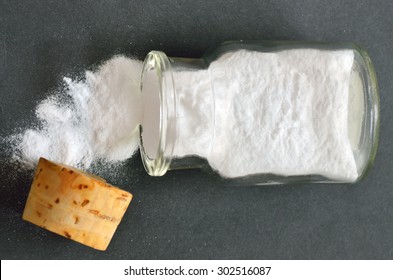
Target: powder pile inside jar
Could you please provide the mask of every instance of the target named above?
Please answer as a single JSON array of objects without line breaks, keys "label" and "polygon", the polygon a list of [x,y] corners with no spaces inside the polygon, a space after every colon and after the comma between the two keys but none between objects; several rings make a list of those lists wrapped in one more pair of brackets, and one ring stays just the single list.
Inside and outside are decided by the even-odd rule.
[{"label": "powder pile inside jar", "polygon": [[354,59],[353,50],[328,51],[305,49],[297,49],[270,53],[265,53],[243,50],[226,53],[210,64],[206,70],[176,72],[174,77],[178,99],[178,118],[179,126],[178,137],[174,152],[175,156],[179,158],[189,155],[196,155],[207,159],[212,168],[222,176],[231,178],[257,174],[273,174],[286,176],[307,175],[319,175],[332,179],[347,181],[354,181],[359,177],[348,133],[348,117],[350,77]]}]

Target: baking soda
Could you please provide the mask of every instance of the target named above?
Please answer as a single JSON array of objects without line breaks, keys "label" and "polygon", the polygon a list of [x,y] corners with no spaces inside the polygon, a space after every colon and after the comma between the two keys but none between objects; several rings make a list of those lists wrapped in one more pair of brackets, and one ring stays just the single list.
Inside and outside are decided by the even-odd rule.
[{"label": "baking soda", "polygon": [[139,81],[141,70],[141,62],[122,56],[117,56],[104,63],[96,72],[87,71],[82,81],[77,81],[64,77],[65,86],[64,90],[47,98],[38,104],[35,113],[39,123],[37,127],[28,128],[23,132],[9,137],[13,152],[13,157],[23,168],[34,169],[40,156],[50,160],[80,168],[87,169],[94,163],[99,161],[105,163],[118,163],[130,158],[138,148],[138,132],[137,127],[141,120],[141,105],[139,85]]},{"label": "baking soda", "polygon": [[257,174],[273,174],[285,176],[308,175],[320,175],[332,179],[346,181],[355,181],[358,177],[357,168],[348,133],[348,108],[350,75],[354,59],[353,51],[347,50],[328,51],[309,49],[299,49],[269,53],[265,53],[243,50],[227,53],[211,63],[207,70],[191,71],[183,71],[176,73],[175,80],[178,99],[178,116],[179,126],[178,139],[174,153],[179,158],[189,155],[196,155],[207,159],[209,163],[221,176],[231,178]]},{"label": "baking soda", "polygon": [[[179,158],[194,155],[207,159],[212,168],[224,177],[232,178],[257,174],[273,174],[285,176],[308,175],[321,175],[334,180],[354,181],[359,177],[348,133],[348,117],[349,85],[354,56],[353,52],[348,50],[327,51],[310,49],[298,49],[267,53],[243,50],[226,53],[213,62],[204,70],[175,72],[175,86],[177,97],[177,115],[178,129],[174,155]],[[27,168],[34,169],[39,157],[85,169],[89,168],[94,162],[117,163],[132,157],[138,146],[138,125],[144,121],[159,120],[159,105],[141,97],[139,90],[141,62],[120,56],[107,61],[95,72],[86,72],[85,79],[81,81],[64,78],[66,86],[62,92],[50,96],[38,105],[35,112],[40,125],[10,137],[13,148],[13,158]],[[150,125],[153,131],[144,131],[147,150],[154,156],[159,137],[159,123]],[[152,88],[146,92],[157,93],[159,84],[149,84],[147,79],[144,87]]]}]

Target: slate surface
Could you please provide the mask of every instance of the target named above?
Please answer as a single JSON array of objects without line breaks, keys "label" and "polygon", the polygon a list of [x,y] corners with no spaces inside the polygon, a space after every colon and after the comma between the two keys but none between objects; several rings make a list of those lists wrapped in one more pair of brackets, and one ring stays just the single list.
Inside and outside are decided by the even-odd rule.
[{"label": "slate surface", "polygon": [[217,186],[204,172],[196,170],[171,172],[162,178],[151,178],[145,173],[138,155],[115,173],[103,174],[110,182],[136,194],[134,199],[106,252],[99,252],[51,233],[20,220],[31,181],[31,174],[16,170],[9,162],[7,145],[0,145],[0,259],[278,259],[393,259],[393,167],[392,163],[393,149],[393,109],[393,2],[364,0],[298,1],[94,1],[18,1],[2,0],[0,11],[0,81],[0,135],[2,139],[17,129],[27,128],[34,118],[34,108],[37,103],[62,85],[61,80],[64,75],[76,77],[114,55],[121,53],[142,59],[150,49],[161,49],[171,56],[200,57],[207,48],[224,41],[239,39],[353,41],[367,49],[374,63],[379,80],[381,103],[381,124],[380,145],[374,167],[363,181],[355,185],[296,185],[261,187],[233,187]]}]

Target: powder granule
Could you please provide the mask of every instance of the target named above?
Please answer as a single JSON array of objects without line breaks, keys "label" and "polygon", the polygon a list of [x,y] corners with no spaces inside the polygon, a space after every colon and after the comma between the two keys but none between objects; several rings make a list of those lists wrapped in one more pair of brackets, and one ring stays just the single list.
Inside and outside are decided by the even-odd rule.
[{"label": "powder granule", "polygon": [[139,81],[141,69],[141,62],[122,56],[117,56],[104,63],[96,72],[87,71],[83,81],[75,81],[65,76],[66,88],[61,92],[50,96],[37,105],[35,111],[40,127],[26,129],[23,133],[8,137],[13,148],[13,158],[27,169],[34,169],[39,157],[44,157],[50,160],[80,168],[87,169],[96,161],[111,163],[117,163],[131,157],[138,147],[137,127],[141,118]]}]

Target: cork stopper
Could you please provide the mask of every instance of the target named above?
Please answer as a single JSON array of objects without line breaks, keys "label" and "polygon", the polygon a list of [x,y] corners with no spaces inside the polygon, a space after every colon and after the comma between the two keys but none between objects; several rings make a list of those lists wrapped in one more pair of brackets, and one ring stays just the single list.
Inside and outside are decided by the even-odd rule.
[{"label": "cork stopper", "polygon": [[109,184],[103,179],[99,177],[68,166],[40,158],[23,214],[23,219],[41,227],[75,241],[99,250],[106,250],[106,249],[132,198],[132,194]]}]

